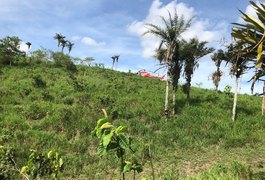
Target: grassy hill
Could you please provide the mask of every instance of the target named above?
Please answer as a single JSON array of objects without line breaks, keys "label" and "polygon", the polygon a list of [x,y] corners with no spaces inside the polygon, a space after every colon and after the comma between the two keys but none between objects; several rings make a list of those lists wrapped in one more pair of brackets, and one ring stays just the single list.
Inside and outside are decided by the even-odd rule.
[{"label": "grassy hill", "polygon": [[98,140],[92,133],[98,119],[103,116],[101,109],[106,109],[113,124],[128,126],[128,132],[133,138],[133,147],[137,150],[136,155],[144,165],[144,171],[137,175],[137,179],[144,178],[151,179],[151,168],[150,161],[144,155],[147,145],[151,147],[155,173],[157,179],[203,179],[210,177],[244,177],[244,173],[253,175],[257,179],[265,178],[265,121],[260,112],[261,98],[240,94],[238,104],[238,114],[236,123],[231,121],[231,112],[233,95],[197,88],[192,88],[190,100],[188,102],[180,87],[177,96],[178,116],[172,117],[166,123],[163,117],[164,95],[165,82],[154,79],[143,78],[131,73],[123,73],[97,67],[78,66],[77,71],[72,72],[60,67],[56,67],[51,63],[41,63],[28,66],[5,66],[1,68],[0,99],[0,144],[11,147],[15,150],[15,158],[18,165],[24,164],[31,148],[43,152],[56,148],[61,154],[64,160],[64,170],[58,177],[64,179],[116,179],[120,177],[117,157],[110,155],[99,159],[97,153]]}]

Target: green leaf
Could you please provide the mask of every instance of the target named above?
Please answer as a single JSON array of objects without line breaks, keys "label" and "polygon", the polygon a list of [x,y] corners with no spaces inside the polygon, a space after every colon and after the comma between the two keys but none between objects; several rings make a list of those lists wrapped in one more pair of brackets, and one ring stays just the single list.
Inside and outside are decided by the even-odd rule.
[{"label": "green leaf", "polygon": [[21,174],[27,173],[28,167],[29,166],[23,166],[20,171],[20,175]]},{"label": "green leaf", "polygon": [[137,163],[135,167],[135,169],[137,172],[138,173],[142,172],[143,170],[142,165]]},{"label": "green leaf", "polygon": [[100,128],[101,129],[110,129],[114,127],[111,123],[107,122],[103,124]]},{"label": "green leaf", "polygon": [[63,163],[63,159],[61,157],[59,160],[59,167],[62,167]]},{"label": "green leaf", "polygon": [[125,132],[127,129],[127,127],[125,126],[119,126],[115,131],[115,132],[118,136],[119,134]]},{"label": "green leaf", "polygon": [[132,164],[130,163],[131,164],[126,164],[123,168],[123,173],[130,172],[132,169]]},{"label": "green leaf", "polygon": [[264,25],[265,24],[263,24],[258,20],[251,16],[246,14],[240,10],[238,10],[242,13],[240,14],[243,14],[243,19],[246,21],[251,23],[255,25],[255,27],[256,27],[262,32],[263,32],[265,28]]},{"label": "green leaf", "polygon": [[107,113],[105,109],[102,109],[102,110],[104,114],[104,116],[107,120],[108,116]]},{"label": "green leaf", "polygon": [[126,149],[130,148],[130,146],[129,139],[123,134],[119,134],[118,139],[119,137],[120,146],[121,148]]},{"label": "green leaf", "polygon": [[49,160],[51,156],[52,156],[53,152],[53,151],[52,149],[50,152],[49,150],[47,157],[48,155]]},{"label": "green leaf", "polygon": [[98,147],[98,155],[101,156],[107,155],[105,154],[107,153],[105,148],[104,147],[102,142],[101,142]]},{"label": "green leaf", "polygon": [[103,125],[103,124],[107,122],[107,119],[106,118],[102,118],[97,121],[97,125],[95,129],[97,129]]},{"label": "green leaf", "polygon": [[110,142],[111,142],[114,132],[114,130],[113,130],[111,131],[110,132],[110,133],[106,135],[105,134],[102,138],[103,145],[105,149],[106,149]]}]

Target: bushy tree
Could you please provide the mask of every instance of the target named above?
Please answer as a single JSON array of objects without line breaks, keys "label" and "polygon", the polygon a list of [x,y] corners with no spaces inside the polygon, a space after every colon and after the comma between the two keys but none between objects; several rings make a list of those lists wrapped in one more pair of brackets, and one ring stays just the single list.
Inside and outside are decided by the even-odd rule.
[{"label": "bushy tree", "polygon": [[25,56],[25,52],[22,52],[20,49],[20,44],[21,40],[17,37],[15,36],[12,37],[8,36],[0,40],[0,60],[1,64],[7,64],[11,65],[17,63],[21,58]]},{"label": "bushy tree", "polygon": [[70,71],[75,72],[77,69],[75,65],[72,61],[71,57],[68,55],[64,54],[61,52],[53,52],[52,55],[52,59],[54,60],[55,66],[59,67],[63,67]]}]

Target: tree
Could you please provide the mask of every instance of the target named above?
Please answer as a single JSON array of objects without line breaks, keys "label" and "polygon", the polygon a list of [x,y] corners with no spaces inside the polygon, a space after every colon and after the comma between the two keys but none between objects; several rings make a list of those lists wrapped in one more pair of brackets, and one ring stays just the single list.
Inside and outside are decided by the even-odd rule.
[{"label": "tree", "polygon": [[54,39],[58,41],[58,45],[57,45],[59,49],[62,39],[63,41],[65,37],[66,36],[64,36],[60,33],[56,33],[56,36],[55,34]]},{"label": "tree", "polygon": [[28,46],[28,50],[29,50],[32,44],[30,42],[26,42],[28,43],[24,43]]},{"label": "tree", "polygon": [[[166,118],[168,117],[169,113],[169,101],[168,97],[169,93],[169,88],[170,80],[174,71],[175,76],[173,76],[175,82],[177,82],[178,78],[177,74],[180,74],[179,69],[179,60],[178,56],[179,46],[179,40],[181,36],[181,34],[187,30],[190,26],[191,24],[191,20],[185,21],[183,16],[179,17],[175,11],[175,13],[173,17],[172,17],[170,12],[168,19],[165,19],[165,17],[161,17],[164,26],[162,27],[157,25],[151,24],[146,24],[148,30],[142,35],[148,34],[152,34],[160,38],[161,42],[161,43],[157,51],[158,53],[161,48],[166,49],[165,57],[163,57],[160,61],[167,65],[168,68],[167,71],[166,91],[165,98],[165,112]],[[174,94],[176,91],[176,84],[172,84],[175,91]]]},{"label": "tree", "polygon": [[25,53],[20,50],[20,44],[21,40],[18,37],[14,36],[12,37],[8,36],[0,40],[0,62],[3,64],[7,64],[11,65],[15,63],[19,60],[20,57],[24,57],[25,55]]},{"label": "tree", "polygon": [[190,97],[190,93],[191,81],[193,74],[195,70],[199,65],[199,59],[204,56],[214,51],[214,48],[208,48],[204,46],[208,43],[206,41],[198,42],[200,41],[196,38],[192,38],[189,42],[185,42],[183,43],[184,49],[183,47],[182,57],[181,57],[184,62],[184,76],[186,80],[185,88],[185,92],[187,95],[188,100]]},{"label": "tree", "polygon": [[[250,16],[239,10],[243,16],[242,18],[244,22],[245,23],[233,23],[234,25],[231,35],[235,38],[236,43],[238,47],[242,49],[241,54],[242,57],[250,59],[255,59],[255,62],[254,60],[256,70],[255,73],[252,78],[252,84],[251,89],[253,93],[253,91],[256,81],[260,80],[264,81],[264,88],[265,86],[265,81],[261,79],[265,74],[265,47],[264,43],[265,39],[265,5],[262,3],[258,4],[253,2],[254,1],[250,1],[250,3],[255,10],[255,12],[257,16],[257,18]],[[263,102],[265,102],[265,87],[263,91],[262,113],[263,115],[264,107]]]},{"label": "tree", "polygon": [[113,70],[115,62],[116,62],[116,67],[117,69],[117,65],[120,55],[116,55],[111,57],[113,61],[112,68]]},{"label": "tree", "polygon": [[68,49],[68,53],[69,55],[71,51],[74,45],[75,44],[69,41],[66,42],[66,46]]},{"label": "tree", "polygon": [[220,83],[221,77],[223,74],[223,73],[220,69],[221,64],[226,58],[225,59],[225,54],[223,50],[219,49],[218,51],[211,56],[211,58],[214,62],[216,66],[217,70],[211,75],[212,80],[215,86],[215,90],[218,91],[219,81]]},{"label": "tree", "polygon": [[233,105],[232,114],[232,121],[235,121],[236,117],[237,98],[238,94],[238,89],[239,79],[244,73],[248,68],[247,66],[248,60],[242,56],[241,49],[243,48],[237,49],[235,44],[230,44],[227,49],[226,56],[225,62],[226,61],[231,64],[230,73],[230,74],[236,78],[235,81],[235,89]]},{"label": "tree", "polygon": [[60,42],[61,48],[62,46],[62,51],[61,51],[63,54],[63,51],[66,46],[68,41],[64,39],[63,38]]}]

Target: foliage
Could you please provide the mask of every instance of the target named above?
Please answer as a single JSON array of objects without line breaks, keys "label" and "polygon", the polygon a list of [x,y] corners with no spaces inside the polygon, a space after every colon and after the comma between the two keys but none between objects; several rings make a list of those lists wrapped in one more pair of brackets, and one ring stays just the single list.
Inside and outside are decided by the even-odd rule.
[{"label": "foliage", "polygon": [[[99,156],[103,156],[107,154],[110,151],[115,151],[117,156],[120,160],[120,169],[122,173],[133,171],[142,172],[142,166],[135,159],[133,162],[127,161],[125,161],[125,153],[129,151],[133,153],[134,153],[131,146],[131,139],[124,133],[128,130],[126,126],[120,126],[116,128],[109,122],[108,121],[108,117],[106,112],[104,108],[103,110],[105,117],[98,120],[97,124],[94,131],[100,142],[99,141],[98,152]],[[124,180],[124,176],[123,174],[123,178]]]},{"label": "foliage", "polygon": [[0,40],[0,63],[5,65],[8,64],[10,65],[15,64],[23,57],[25,56],[25,53],[19,50],[21,40],[18,37],[14,36],[12,37],[8,36]]},{"label": "foliage", "polygon": [[224,89],[224,93],[228,95],[232,92],[231,91],[232,87],[229,85],[227,85]]},{"label": "foliage", "polygon": [[167,80],[165,100],[165,110],[164,114],[168,117],[169,113],[169,90],[170,78],[172,79],[173,91],[174,89],[173,98],[173,114],[177,113],[176,112],[176,100],[175,96],[177,89],[178,83],[180,76],[182,65],[179,58],[180,38],[182,33],[184,33],[191,25],[191,19],[186,21],[183,16],[179,17],[175,11],[173,18],[169,11],[168,19],[161,17],[164,27],[163,28],[157,25],[151,24],[147,24],[147,31],[143,34],[151,34],[157,36],[161,41],[160,45],[156,51],[157,55],[159,61],[164,63],[167,67]]},{"label": "foliage", "polygon": [[[166,172],[171,177],[178,177],[182,180],[187,175],[201,172],[209,164],[227,162],[239,158],[253,167],[257,167],[257,161],[264,166],[265,159],[264,148],[265,123],[262,116],[256,112],[260,110],[259,97],[239,94],[238,105],[237,122],[230,121],[232,98],[223,93],[218,93],[214,91],[192,87],[192,94],[187,104],[185,94],[180,90],[176,97],[179,104],[180,116],[172,118],[165,124],[162,111],[164,94],[158,93],[164,91],[165,82],[154,79],[142,78],[132,73],[124,73],[96,67],[77,66],[78,72],[69,74],[64,68],[54,67],[50,61],[51,66],[46,66],[46,63],[36,64],[25,66],[6,66],[2,68],[0,92],[0,136],[4,135],[9,138],[4,141],[6,147],[12,147],[15,151],[15,159],[19,168],[28,162],[28,149],[35,149],[39,152],[47,152],[54,148],[60,150],[61,154],[67,154],[63,157],[64,163],[64,171],[60,173],[58,178],[79,179],[119,179],[119,160],[115,154],[115,150],[109,151],[108,156],[98,157],[97,152],[97,138],[90,136],[96,125],[95,119],[99,119],[102,107],[109,112],[108,120],[114,127],[127,126],[126,136],[133,137],[131,147],[138,150],[133,154],[126,153],[125,160],[133,163],[133,156],[142,157],[144,144],[152,142],[152,156],[156,179],[163,179]],[[151,166],[147,161],[144,165],[145,170],[136,177],[140,179],[144,177],[148,178],[151,174]],[[33,81],[35,75],[40,75],[42,80],[46,82],[46,88],[36,88]],[[126,174],[127,179],[133,179],[133,172]],[[265,171],[260,168],[253,168],[254,173]],[[138,162],[142,163],[141,159],[137,158]],[[176,169],[180,175],[176,176]],[[16,175],[13,179],[20,179]],[[49,96],[54,98],[47,100]]]},{"label": "foliage", "polygon": [[220,69],[221,64],[225,59],[226,61],[226,55],[224,51],[220,49],[218,51],[211,56],[211,58],[214,62],[216,66],[216,68],[217,68],[215,72],[211,74],[211,78],[213,82],[213,84],[215,85],[215,89],[217,92],[219,84],[219,83],[221,79],[221,77],[223,74],[223,73]]},{"label": "foliage", "polygon": [[55,66],[59,67],[63,67],[67,70],[74,72],[78,69],[76,68],[75,64],[72,61],[70,56],[68,55],[66,55],[60,52],[54,52],[53,54],[52,52],[52,57],[54,61],[55,65]]},{"label": "foliage", "polygon": [[31,153],[28,158],[28,161],[25,166],[22,167],[20,171],[21,174],[26,174],[33,178],[34,179],[45,176],[50,175],[54,178],[57,178],[58,174],[62,171],[63,167],[63,159],[61,158],[59,153],[53,150],[49,151],[47,154],[43,154],[39,153],[35,150],[31,150]]},{"label": "foliage", "polygon": [[14,156],[14,152],[13,149],[0,145],[0,179],[11,179],[13,177],[14,173],[14,164],[12,160]]},{"label": "foliage", "polygon": [[241,57],[243,57],[249,60],[250,61],[254,61],[255,66],[256,70],[252,78],[253,82],[252,85],[252,89],[254,88],[255,82],[261,78],[265,75],[265,62],[264,64],[265,58],[264,44],[265,38],[265,5],[262,3],[255,3],[255,2],[251,0],[249,1],[255,12],[255,13],[258,17],[254,17],[245,13],[240,10],[239,10],[242,15],[243,23],[232,23],[235,25],[233,26],[231,35],[235,38],[236,42],[236,48],[241,50]]},{"label": "foliage", "polygon": [[205,41],[200,42],[197,38],[194,38],[189,40],[189,42],[184,41],[180,44],[184,47],[181,47],[180,54],[180,59],[183,60],[184,64],[184,69],[183,76],[185,77],[186,81],[186,91],[183,91],[187,94],[187,98],[191,97],[190,96],[191,81],[192,79],[193,74],[196,68],[198,68],[199,64],[199,59],[208,54],[213,52],[214,50],[214,48],[209,48],[204,46],[208,43]]}]

